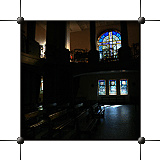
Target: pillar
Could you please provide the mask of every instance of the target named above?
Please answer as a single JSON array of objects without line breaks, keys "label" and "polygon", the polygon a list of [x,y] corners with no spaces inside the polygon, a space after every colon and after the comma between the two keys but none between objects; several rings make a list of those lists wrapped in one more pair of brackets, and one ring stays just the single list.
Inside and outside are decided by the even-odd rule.
[{"label": "pillar", "polygon": [[66,30],[65,43],[65,48],[69,50],[70,52],[70,22],[68,20],[66,23]]},{"label": "pillar", "polygon": [[90,21],[90,48],[91,50],[89,52],[89,63],[93,63],[92,64],[100,62],[99,61],[99,53],[96,49],[96,30],[95,21]]},{"label": "pillar", "polygon": [[36,23],[35,21],[28,21],[27,24],[27,45],[26,49],[27,53],[38,57],[40,56],[40,48],[39,43],[35,41],[35,37]]},{"label": "pillar", "polygon": [[49,104],[52,104],[56,102],[56,82],[57,84],[56,79],[56,67],[49,65],[44,67],[45,73],[43,77],[43,101],[45,106]]},{"label": "pillar", "polygon": [[35,40],[35,36],[36,22],[34,21],[28,21],[27,24],[27,39],[30,39]]},{"label": "pillar", "polygon": [[121,41],[122,47],[127,48],[128,46],[128,35],[127,26],[127,22],[126,21],[122,21],[120,22],[121,28]]},{"label": "pillar", "polygon": [[54,61],[59,63],[63,62],[69,62],[69,52],[65,49],[66,43],[66,30],[67,24],[66,26],[66,21],[49,21],[47,22],[47,26],[46,43],[46,55],[47,59],[53,59]]},{"label": "pillar", "polygon": [[57,32],[57,23],[54,21],[48,21],[47,23],[46,38],[46,54],[48,60],[50,58],[55,56],[52,55],[56,54],[57,46],[57,35],[58,37]]},{"label": "pillar", "polygon": [[129,46],[128,45],[128,36],[127,23],[126,21],[122,21],[120,22],[121,30],[121,41],[122,47],[119,49],[118,54],[119,52],[120,61],[126,61],[131,59],[131,50]]},{"label": "pillar", "polygon": [[66,21],[49,21],[47,22],[46,45],[46,63],[44,69],[45,67],[44,84],[44,92],[43,90],[44,96],[44,102],[46,105],[54,103],[58,103],[59,104],[65,102],[69,100],[70,90],[69,86],[70,84],[70,76],[69,71],[71,70],[67,68],[70,66],[66,63],[70,62],[69,50],[66,49],[66,39],[67,34]]},{"label": "pillar", "polygon": [[54,57],[60,49],[65,48],[66,32],[66,22],[64,21],[49,21],[47,22],[47,26],[46,43],[46,50],[47,54],[52,55],[54,54]]},{"label": "pillar", "polygon": [[96,32],[95,21],[90,21],[90,49],[92,50],[96,50]]}]

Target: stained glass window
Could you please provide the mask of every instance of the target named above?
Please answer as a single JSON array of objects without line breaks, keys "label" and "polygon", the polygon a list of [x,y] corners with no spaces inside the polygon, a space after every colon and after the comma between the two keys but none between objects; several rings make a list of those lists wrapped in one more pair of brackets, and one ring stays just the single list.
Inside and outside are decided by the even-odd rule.
[{"label": "stained glass window", "polygon": [[128,80],[126,79],[121,79],[120,82],[120,95],[128,95]]},{"label": "stained glass window", "polygon": [[100,59],[100,60],[104,59],[105,60],[107,58],[117,58],[118,56],[118,50],[121,46],[121,35],[119,31],[115,30],[116,31],[107,31],[99,36],[97,42],[97,50],[100,51],[101,54]]},{"label": "stained glass window", "polygon": [[116,80],[109,80],[109,95],[117,95],[117,89],[116,84]]},{"label": "stained glass window", "polygon": [[40,92],[41,93],[43,93],[43,77],[42,75],[41,79]]},{"label": "stained glass window", "polygon": [[98,94],[101,95],[106,95],[106,80],[98,80]]}]

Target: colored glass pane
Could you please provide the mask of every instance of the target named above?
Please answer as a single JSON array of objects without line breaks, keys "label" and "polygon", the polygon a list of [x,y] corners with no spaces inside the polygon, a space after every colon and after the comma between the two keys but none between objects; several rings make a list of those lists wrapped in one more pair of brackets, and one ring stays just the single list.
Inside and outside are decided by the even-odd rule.
[{"label": "colored glass pane", "polygon": [[117,95],[116,81],[117,80],[109,80],[109,95]]},{"label": "colored glass pane", "polygon": [[127,79],[125,80],[120,80],[120,95],[128,95],[128,80]]},{"label": "colored glass pane", "polygon": [[106,81],[104,80],[98,80],[98,94],[101,95],[106,95]]},{"label": "colored glass pane", "polygon": [[[106,53],[108,54],[107,57],[108,58],[114,54],[115,55],[119,54],[118,53],[118,50],[121,46],[121,36],[119,32],[117,31],[109,31],[111,32],[106,32],[101,35],[98,39],[97,44],[97,48],[98,50],[103,52],[102,58],[103,56],[104,58],[104,53],[108,52]],[[110,44],[110,46],[107,45]],[[114,45],[114,46],[111,45],[115,44]]]}]

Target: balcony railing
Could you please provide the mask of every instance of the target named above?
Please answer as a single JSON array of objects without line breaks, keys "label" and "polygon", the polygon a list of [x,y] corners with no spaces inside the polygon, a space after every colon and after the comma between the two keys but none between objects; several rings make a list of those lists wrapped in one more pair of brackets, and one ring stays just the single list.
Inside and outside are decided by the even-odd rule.
[{"label": "balcony railing", "polygon": [[40,57],[40,46],[38,42],[32,39],[28,39],[25,37],[26,36],[22,34],[21,37],[21,52],[25,53],[39,57]]},{"label": "balcony railing", "polygon": [[107,51],[100,51],[99,54],[99,61],[102,62],[108,62],[119,61],[119,55],[118,54],[116,55],[110,54],[112,53],[107,53]]},{"label": "balcony railing", "polygon": [[140,43],[133,43],[132,48],[131,46],[132,58],[134,59],[139,57],[140,55]]},{"label": "balcony railing", "polygon": [[86,50],[80,49],[75,49],[75,50],[70,52],[70,62],[74,62],[79,63],[80,62],[84,63],[88,63],[88,52],[84,51]]},{"label": "balcony railing", "polygon": [[[70,62],[74,62],[79,63],[79,62],[84,63],[88,63],[88,57],[89,53],[82,49],[77,49],[74,51],[70,52]],[[106,55],[106,54],[105,50],[104,52],[99,52],[99,61],[102,62],[108,62],[115,61],[119,61],[119,56],[117,55],[112,56]]]},{"label": "balcony railing", "polygon": [[[89,53],[83,49],[75,49],[75,50],[70,52],[70,62],[74,62],[79,63],[79,62],[84,63],[88,63],[88,57]],[[118,55],[107,54],[107,51],[100,51],[99,54],[99,62],[110,62],[119,61],[119,55],[117,54]],[[134,43],[131,48],[131,51],[132,59],[135,59],[139,57],[140,55],[140,44],[138,43]]]}]

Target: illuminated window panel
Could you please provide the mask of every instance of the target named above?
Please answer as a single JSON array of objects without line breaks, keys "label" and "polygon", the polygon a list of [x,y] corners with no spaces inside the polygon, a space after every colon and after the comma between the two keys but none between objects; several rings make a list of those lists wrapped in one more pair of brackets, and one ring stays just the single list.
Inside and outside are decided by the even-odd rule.
[{"label": "illuminated window panel", "polygon": [[117,95],[117,89],[116,84],[116,80],[109,80],[109,95]]},{"label": "illuminated window panel", "polygon": [[41,45],[40,50],[40,58],[46,58],[45,51],[46,53],[46,45]]},{"label": "illuminated window panel", "polygon": [[[98,40],[97,41],[97,50],[101,52],[102,54],[102,59],[107,58],[113,58],[113,56],[116,55],[114,56],[118,56],[118,50],[121,46],[121,35],[119,31],[115,30],[116,31],[107,31],[99,36]],[[107,52],[109,53],[106,57],[105,53]],[[114,47],[111,45],[114,44]],[[114,55],[112,53],[114,52]]]},{"label": "illuminated window panel", "polygon": [[98,80],[98,94],[101,95],[106,95],[106,80]]},{"label": "illuminated window panel", "polygon": [[120,95],[128,95],[128,80],[126,79],[121,79],[120,82]]},{"label": "illuminated window panel", "polygon": [[41,79],[40,92],[41,93],[43,93],[43,77],[42,75]]}]

